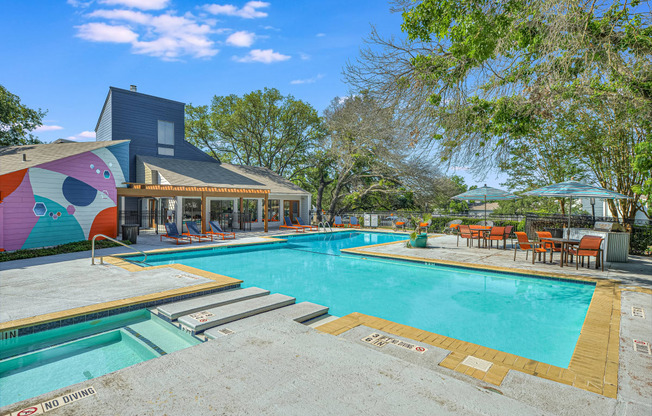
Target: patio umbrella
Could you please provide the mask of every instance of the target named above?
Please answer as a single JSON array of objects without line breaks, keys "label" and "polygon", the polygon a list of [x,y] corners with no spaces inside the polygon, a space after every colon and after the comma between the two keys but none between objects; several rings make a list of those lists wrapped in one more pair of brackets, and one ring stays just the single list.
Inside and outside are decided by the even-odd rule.
[{"label": "patio umbrella", "polygon": [[[581,197],[609,199],[632,199],[625,195],[599,187],[586,184],[571,180],[547,186],[526,192],[522,195],[537,196],[554,197],[558,198],[563,197],[570,197],[570,206],[572,206],[572,197]],[[571,214],[571,207],[569,207],[568,227],[570,230]]]},{"label": "patio umbrella", "polygon": [[486,224],[486,205],[487,201],[507,200],[519,198],[519,196],[510,193],[493,187],[489,187],[485,184],[483,187],[477,188],[452,197],[452,199],[461,200],[484,200],[485,206],[485,213],[484,211],[485,222]]}]

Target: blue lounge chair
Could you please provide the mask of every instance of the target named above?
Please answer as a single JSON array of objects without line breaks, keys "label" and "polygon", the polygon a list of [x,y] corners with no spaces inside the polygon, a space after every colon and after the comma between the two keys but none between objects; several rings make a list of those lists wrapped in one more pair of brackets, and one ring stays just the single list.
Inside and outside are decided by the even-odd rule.
[{"label": "blue lounge chair", "polygon": [[224,240],[225,239],[235,239],[235,232],[227,232],[223,231],[223,230],[217,221],[210,221],[209,223],[211,230],[211,231],[206,233],[219,236]]},{"label": "blue lounge chair", "polygon": [[295,230],[297,232],[301,231],[305,231],[305,228],[301,227],[302,226],[292,225],[292,223],[290,217],[284,217],[284,225],[280,225],[279,228],[283,228]]},{"label": "blue lounge chair", "polygon": [[335,216],[333,220],[333,227],[342,227],[344,228],[345,226],[342,221],[342,220],[341,216]]},{"label": "blue lounge chair", "polygon": [[186,223],[187,229],[188,227],[188,232],[183,234],[192,237],[190,238],[195,238],[199,241],[202,241],[202,239],[206,239],[206,240],[210,239],[210,241],[213,241],[213,236],[211,235],[201,233],[197,225],[194,221],[191,221]]},{"label": "blue lounge chair", "polygon": [[350,227],[355,228],[361,228],[361,225],[358,221],[357,217],[353,216],[351,217],[350,218]]},{"label": "blue lounge chair", "polygon": [[182,241],[186,241],[191,244],[192,240],[189,236],[179,234],[177,227],[175,223],[165,223],[166,234],[160,236],[160,240],[165,237],[166,238],[175,240],[178,246],[180,240]]},{"label": "blue lounge chair", "polygon": [[296,217],[297,224],[296,222],[294,225],[301,227],[310,231],[314,230],[318,230],[318,227],[314,225],[306,224],[304,222],[301,217]]}]

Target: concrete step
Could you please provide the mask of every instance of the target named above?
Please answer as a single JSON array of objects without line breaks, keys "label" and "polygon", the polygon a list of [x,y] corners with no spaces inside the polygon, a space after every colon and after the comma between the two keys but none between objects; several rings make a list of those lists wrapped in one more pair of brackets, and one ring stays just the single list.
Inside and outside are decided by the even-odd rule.
[{"label": "concrete step", "polygon": [[270,291],[254,287],[230,290],[213,294],[189,299],[162,305],[157,308],[160,315],[161,316],[171,321],[175,320],[184,315],[188,315],[200,311],[262,296],[269,295]]},{"label": "concrete step", "polygon": [[312,328],[316,328],[320,326],[335,320],[339,319],[340,317],[328,314],[323,314],[325,315],[318,316],[313,319],[309,320],[311,321],[302,322],[306,325]]},{"label": "concrete step", "polygon": [[330,308],[309,302],[302,302],[250,317],[236,321],[220,325],[205,331],[204,334],[208,339],[215,339],[230,334],[219,331],[226,329],[235,332],[241,332],[275,320],[293,320],[297,322],[302,323],[326,314]]},{"label": "concrete step", "polygon": [[265,296],[259,297],[230,304],[219,307],[206,309],[190,315],[181,316],[177,321],[189,329],[195,334],[216,326],[234,321],[258,314],[290,305],[295,303],[296,299],[292,297],[280,294],[272,294]]}]

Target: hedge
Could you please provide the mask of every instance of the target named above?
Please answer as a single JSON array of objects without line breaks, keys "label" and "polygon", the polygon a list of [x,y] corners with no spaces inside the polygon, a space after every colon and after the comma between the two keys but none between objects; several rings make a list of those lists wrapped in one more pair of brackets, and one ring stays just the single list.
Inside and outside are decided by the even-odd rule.
[{"label": "hedge", "polygon": [[[51,247],[31,249],[23,249],[11,252],[0,252],[0,262],[40,257],[53,255],[91,250],[92,241],[88,240],[83,240],[81,241],[73,242]],[[95,245],[96,249],[115,247],[120,246],[119,244],[108,240],[96,240]],[[128,241],[124,241],[125,244],[132,244]]]}]

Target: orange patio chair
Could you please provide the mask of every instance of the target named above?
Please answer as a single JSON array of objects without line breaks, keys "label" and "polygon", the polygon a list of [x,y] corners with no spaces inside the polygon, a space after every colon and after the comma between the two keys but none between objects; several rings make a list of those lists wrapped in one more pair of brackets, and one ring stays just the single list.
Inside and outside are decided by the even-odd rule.
[{"label": "orange patio chair", "polygon": [[537,252],[539,255],[539,262],[541,258],[541,253],[545,254],[544,255],[544,262],[545,264],[547,250],[542,247],[535,247],[535,242],[529,242],[526,232],[515,232],[517,239],[517,244],[514,250],[514,262],[516,259],[516,253],[518,248],[526,252],[526,261],[531,250],[533,253],[532,265],[534,263]]},{"label": "orange patio chair", "polygon": [[[506,249],[505,227],[492,227],[489,234],[484,235],[485,244],[489,241],[489,250],[492,247],[493,241],[503,241],[503,249]],[[497,242],[497,248],[499,248],[499,243]]]},{"label": "orange patio chair", "polygon": [[457,246],[459,246],[459,238],[463,238],[467,239],[467,246],[469,246],[470,241],[472,245],[472,240],[475,239],[479,239],[479,234],[471,230],[469,225],[459,225],[459,232],[457,235]]},{"label": "orange patio chair", "polygon": [[596,269],[601,265],[604,272],[604,263],[601,259],[603,251],[601,247],[603,239],[602,237],[586,235],[581,239],[577,250],[571,248],[568,250],[569,254],[577,256],[576,263],[576,269],[578,269],[580,257],[582,258],[582,266],[584,266],[584,257],[588,257],[587,262],[587,267],[590,268],[590,257],[596,257]]},{"label": "orange patio chair", "polygon": [[545,231],[535,231],[540,241],[544,242],[543,247],[546,249],[550,249],[550,258],[551,256],[550,262],[553,263],[553,252],[560,252],[560,254],[562,250],[560,244],[556,244],[550,241],[546,242],[546,238],[552,238],[551,232]]}]

